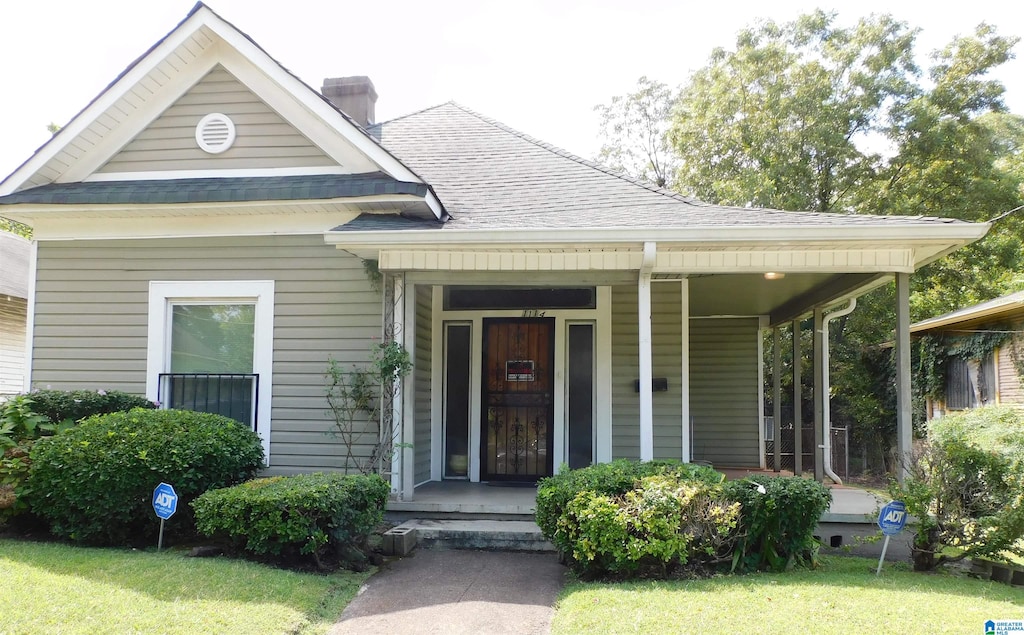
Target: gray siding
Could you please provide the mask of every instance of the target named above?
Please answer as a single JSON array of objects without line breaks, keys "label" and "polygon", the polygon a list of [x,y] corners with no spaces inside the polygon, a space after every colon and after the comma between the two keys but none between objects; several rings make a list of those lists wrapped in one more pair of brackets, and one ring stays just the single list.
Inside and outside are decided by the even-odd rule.
[{"label": "gray siding", "polygon": [[[757,344],[757,319],[696,319],[690,321],[690,360],[691,416],[693,423],[692,454],[694,459],[709,460],[720,466],[755,466],[759,463],[757,416],[759,399]],[[682,429],[681,412],[681,297],[679,284],[666,282],[652,284],[652,319],[653,375],[668,379],[668,391],[653,393],[655,458],[681,458]],[[633,385],[639,374],[637,311],[638,307],[636,286],[621,286],[612,289],[612,458],[639,458],[639,398]]]},{"label": "gray siding", "polygon": [[[218,65],[101,168],[98,172],[132,172],[143,171],[262,168],[324,166],[337,164],[222,67]],[[211,155],[199,148],[195,139],[195,128],[201,118],[214,111],[229,115],[236,127],[236,139],[232,147],[221,154]]]},{"label": "gray siding", "polygon": [[271,446],[272,474],[342,468],[343,449],[329,433],[332,424],[324,397],[324,372],[330,356],[346,367],[367,362],[370,338],[380,336],[381,298],[369,285],[360,260],[324,244],[322,235],[269,237],[46,242],[39,245],[34,343],[33,386],[63,389],[116,389],[139,394],[145,391],[148,288],[150,280],[275,280],[274,369]]},{"label": "gray siding", "polygon": [[691,415],[693,422],[693,437],[692,454],[694,459],[711,461],[715,466],[751,467],[759,465],[758,430],[758,401],[761,395],[758,380],[758,340],[760,336],[757,319],[700,319],[691,321],[690,337]]},{"label": "gray siding", "polygon": [[431,467],[432,440],[431,433],[431,376],[432,354],[431,346],[432,324],[432,290],[431,286],[417,285],[415,294],[416,310],[415,334],[416,338],[414,379],[415,395],[415,430],[414,441],[415,463],[415,482],[420,483],[431,479]]},{"label": "gray siding", "polygon": [[24,387],[26,322],[27,316],[27,301],[17,297],[9,297],[0,295],[0,395],[16,394],[22,392]]},{"label": "gray siding", "polygon": [[[652,326],[653,376],[667,378],[669,391],[653,393],[654,435],[654,458],[680,458],[682,454],[681,399],[681,296],[679,283],[654,283],[652,287]],[[635,389],[635,382],[639,377],[638,327],[637,322],[638,300],[636,286],[612,288],[612,346],[613,458],[639,458],[639,396]]]}]

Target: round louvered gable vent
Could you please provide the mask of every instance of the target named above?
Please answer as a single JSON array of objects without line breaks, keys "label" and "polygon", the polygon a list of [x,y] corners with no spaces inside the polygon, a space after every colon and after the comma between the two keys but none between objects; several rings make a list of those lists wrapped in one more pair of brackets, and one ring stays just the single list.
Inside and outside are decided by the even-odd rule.
[{"label": "round louvered gable vent", "polygon": [[229,117],[220,113],[212,113],[203,117],[197,125],[195,136],[199,147],[207,153],[216,154],[221,153],[230,148],[234,141],[236,136],[235,126]]}]

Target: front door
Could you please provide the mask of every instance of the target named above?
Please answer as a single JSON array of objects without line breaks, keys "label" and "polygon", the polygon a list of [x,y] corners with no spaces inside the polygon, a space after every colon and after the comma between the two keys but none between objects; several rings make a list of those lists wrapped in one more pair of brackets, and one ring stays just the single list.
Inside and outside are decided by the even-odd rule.
[{"label": "front door", "polygon": [[531,482],[553,473],[553,402],[554,318],[494,318],[483,320],[483,346],[482,393],[481,480]]}]

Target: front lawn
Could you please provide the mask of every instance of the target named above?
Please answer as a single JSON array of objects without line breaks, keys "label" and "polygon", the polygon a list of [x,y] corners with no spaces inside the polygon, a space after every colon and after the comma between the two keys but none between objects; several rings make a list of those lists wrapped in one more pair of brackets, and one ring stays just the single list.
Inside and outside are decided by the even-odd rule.
[{"label": "front lawn", "polygon": [[834,556],[822,558],[821,569],[722,577],[690,581],[603,583],[569,583],[561,593],[552,629],[553,635],[621,633],[748,633],[792,635],[798,633],[856,634],[882,632],[917,633],[982,633],[985,620],[1024,619],[1024,589],[948,574],[924,574],[911,572],[909,565],[886,563],[881,576],[875,578],[876,559]]},{"label": "front lawn", "polygon": [[368,574],[342,572],[329,575],[298,573],[225,558],[201,559],[184,557],[181,551],[150,552],[88,548],[0,539],[0,633],[163,633],[167,634],[222,633],[323,633],[334,623]]}]

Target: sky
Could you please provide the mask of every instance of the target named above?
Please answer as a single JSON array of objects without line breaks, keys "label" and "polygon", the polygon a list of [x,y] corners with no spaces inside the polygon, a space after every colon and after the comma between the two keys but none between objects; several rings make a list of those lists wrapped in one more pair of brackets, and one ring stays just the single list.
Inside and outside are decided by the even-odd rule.
[{"label": "sky", "polygon": [[[705,63],[713,47],[733,47],[736,32],[764,17],[784,22],[817,8],[836,11],[843,26],[871,13],[889,13],[919,29],[918,50],[923,54],[946,45],[956,34],[968,35],[982,21],[995,25],[1003,35],[1024,35],[1024,3],[861,0],[854,2],[810,2],[801,0],[706,2],[679,0],[383,0],[356,2],[345,0],[210,0],[207,5],[255,40],[279,62],[316,89],[327,76],[370,75],[378,92],[377,121],[383,121],[451,100],[588,159],[599,151],[599,121],[593,107],[631,90],[642,75],[676,87]],[[65,124],[134,60],[183,19],[193,5],[192,0],[4,0],[0,5],[0,178],[9,174],[49,138],[48,123]],[[1024,115],[1024,59],[1014,59],[995,74],[1007,86],[1006,101],[1011,110]],[[1024,43],[1015,50],[1024,58]]]}]

